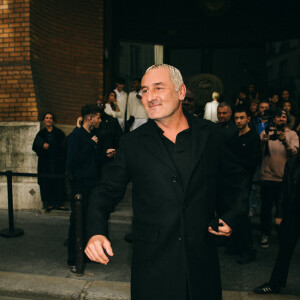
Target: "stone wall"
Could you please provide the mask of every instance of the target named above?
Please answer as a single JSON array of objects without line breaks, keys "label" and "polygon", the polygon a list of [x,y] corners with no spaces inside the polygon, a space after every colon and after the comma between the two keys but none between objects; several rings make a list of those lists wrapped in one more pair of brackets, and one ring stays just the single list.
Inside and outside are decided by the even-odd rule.
[{"label": "stone wall", "polygon": [[[10,170],[14,172],[29,173],[37,173],[37,157],[35,153],[32,149],[32,144],[36,134],[41,128],[41,124],[38,122],[0,122],[0,171],[6,171]],[[37,178],[25,177],[17,177],[13,176],[13,192],[14,210],[25,209],[37,210],[42,208],[39,186],[37,183]],[[7,209],[7,191],[6,176],[0,176],[0,209]],[[56,125],[67,135],[73,130],[74,126],[68,125]]]}]

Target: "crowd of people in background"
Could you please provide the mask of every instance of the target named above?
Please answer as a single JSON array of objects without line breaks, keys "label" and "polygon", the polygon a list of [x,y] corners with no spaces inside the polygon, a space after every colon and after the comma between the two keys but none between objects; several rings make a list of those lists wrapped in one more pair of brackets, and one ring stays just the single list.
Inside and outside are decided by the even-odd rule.
[{"label": "crowd of people in background", "polygon": [[[297,240],[295,228],[299,228],[299,203],[294,198],[300,191],[298,187],[300,170],[299,145],[300,122],[296,117],[293,103],[289,91],[285,89],[280,93],[272,93],[268,96],[260,94],[252,83],[245,89],[241,89],[234,101],[224,101],[219,91],[212,91],[212,99],[205,104],[196,102],[195,91],[187,90],[183,105],[184,109],[195,116],[215,123],[220,129],[226,145],[234,158],[246,171],[249,178],[247,211],[236,220],[238,228],[226,242],[226,253],[237,254],[236,262],[240,264],[250,264],[256,257],[256,251],[253,246],[251,218],[258,213],[260,207],[260,226],[261,232],[260,247],[268,248],[271,242],[270,238],[272,230],[272,209],[275,204],[275,222],[280,240],[280,248],[275,267],[269,282],[253,290],[262,294],[279,292],[286,284],[289,263]],[[89,195],[101,175],[101,167],[113,160],[118,148],[121,136],[137,128],[147,122],[148,117],[141,101],[141,80],[134,77],[132,91],[128,94],[124,91],[125,83],[124,79],[118,77],[115,89],[107,92],[104,98],[93,104],[83,106],[75,128],[66,139],[63,132],[54,126],[55,117],[52,112],[45,113],[43,117],[44,128],[37,135],[33,144],[33,149],[38,156],[38,173],[44,173],[63,176],[67,170],[71,192],[71,211],[68,241],[68,264],[72,272],[76,272],[75,254],[74,195],[80,193],[83,197],[83,228],[85,228]],[[53,209],[68,210],[65,206],[64,178],[42,178],[38,182],[40,186],[43,207],[47,213]],[[84,243],[87,243],[84,230]]]}]

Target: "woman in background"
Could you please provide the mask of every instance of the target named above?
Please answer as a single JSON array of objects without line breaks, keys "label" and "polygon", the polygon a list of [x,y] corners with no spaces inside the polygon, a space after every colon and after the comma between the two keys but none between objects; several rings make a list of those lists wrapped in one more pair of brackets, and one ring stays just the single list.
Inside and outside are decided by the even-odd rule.
[{"label": "woman in background", "polygon": [[218,123],[217,113],[217,109],[219,104],[218,99],[219,101],[220,96],[218,92],[214,91],[212,94],[212,99],[214,99],[210,102],[206,103],[204,111],[204,119],[209,120],[216,123],[217,121]]},{"label": "woman in background", "polygon": [[[38,174],[47,174],[64,176],[65,172],[65,161],[64,144],[65,136],[62,131],[54,126],[54,121],[55,119],[53,113],[49,112],[44,114],[42,119],[45,126],[45,128],[39,131],[35,138],[32,148],[38,156]],[[43,206],[46,212],[50,212],[52,209],[65,210],[70,210],[64,206],[65,198],[64,188],[65,178],[59,178],[39,177],[38,182],[40,186],[40,190]]]},{"label": "woman in background", "polygon": [[113,117],[118,118],[122,117],[122,114],[118,106],[117,101],[116,91],[111,91],[105,95],[105,102],[106,100],[105,109],[105,113]]}]

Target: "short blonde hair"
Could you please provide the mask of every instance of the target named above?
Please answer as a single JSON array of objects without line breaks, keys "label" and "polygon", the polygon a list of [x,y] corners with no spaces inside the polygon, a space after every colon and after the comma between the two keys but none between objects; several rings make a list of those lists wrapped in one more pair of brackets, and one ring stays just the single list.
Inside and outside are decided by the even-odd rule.
[{"label": "short blonde hair", "polygon": [[170,77],[175,87],[175,89],[176,93],[183,84],[184,84],[182,76],[179,70],[173,66],[166,64],[157,64],[149,67],[145,72],[145,74],[149,71],[153,69],[160,68],[168,68],[169,70]]},{"label": "short blonde hair", "polygon": [[215,91],[212,93],[212,97],[213,101],[214,99],[218,100],[220,97],[220,96],[219,92]]}]

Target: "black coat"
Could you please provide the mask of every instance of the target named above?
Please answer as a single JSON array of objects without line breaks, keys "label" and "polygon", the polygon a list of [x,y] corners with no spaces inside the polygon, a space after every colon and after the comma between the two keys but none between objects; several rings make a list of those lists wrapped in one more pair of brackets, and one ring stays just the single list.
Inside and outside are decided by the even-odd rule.
[{"label": "black coat", "polygon": [[[107,235],[107,218],[116,205],[122,198],[125,192],[127,183],[131,180],[133,189],[132,193],[133,209],[133,249],[131,286],[132,300],[183,300],[186,296],[186,283],[189,282],[189,289],[190,299],[198,299],[210,300],[221,299],[221,284],[217,251],[213,236],[207,232],[210,221],[215,220],[215,214],[219,207],[218,203],[223,185],[221,176],[223,167],[222,160],[224,156],[222,141],[218,127],[211,122],[188,116],[191,127],[193,146],[191,150],[193,168],[185,191],[177,179],[179,175],[152,120],[130,133],[124,136],[114,162],[104,169],[102,180],[91,194],[88,219],[88,233],[90,237],[97,234]],[[242,175],[236,174],[236,168],[232,165],[227,174],[228,182],[235,182],[232,188],[233,194],[240,191]],[[228,211],[228,208],[239,210],[240,205],[235,203],[231,202],[224,205],[222,219],[230,225],[233,220],[234,210]],[[231,175],[236,176],[235,180],[230,180]]]},{"label": "black coat", "polygon": [[275,215],[277,218],[281,218],[286,219],[291,217],[291,216],[299,218],[300,216],[300,155],[298,154],[291,158],[286,162],[283,179],[281,191],[276,210]]},{"label": "black coat", "polygon": [[99,152],[99,157],[101,161],[100,163],[102,166],[109,161],[113,160],[109,158],[108,158],[106,153],[107,149],[117,149],[119,146],[119,141],[121,137],[123,134],[123,132],[119,124],[118,119],[110,116],[104,112],[101,115],[101,122],[99,126],[99,128],[94,129],[93,132],[95,133],[99,140],[98,148]]},{"label": "black coat", "polygon": [[[64,144],[65,136],[63,132],[59,129],[54,126],[53,125],[53,129],[51,133],[53,138],[49,142],[48,136],[48,132],[46,128],[43,129],[38,132],[33,143],[32,150],[35,151],[38,156],[38,174],[64,174],[65,170],[65,155]],[[48,151],[43,148],[44,143],[48,143],[50,145]],[[40,183],[41,179],[39,177],[38,182]]]}]

